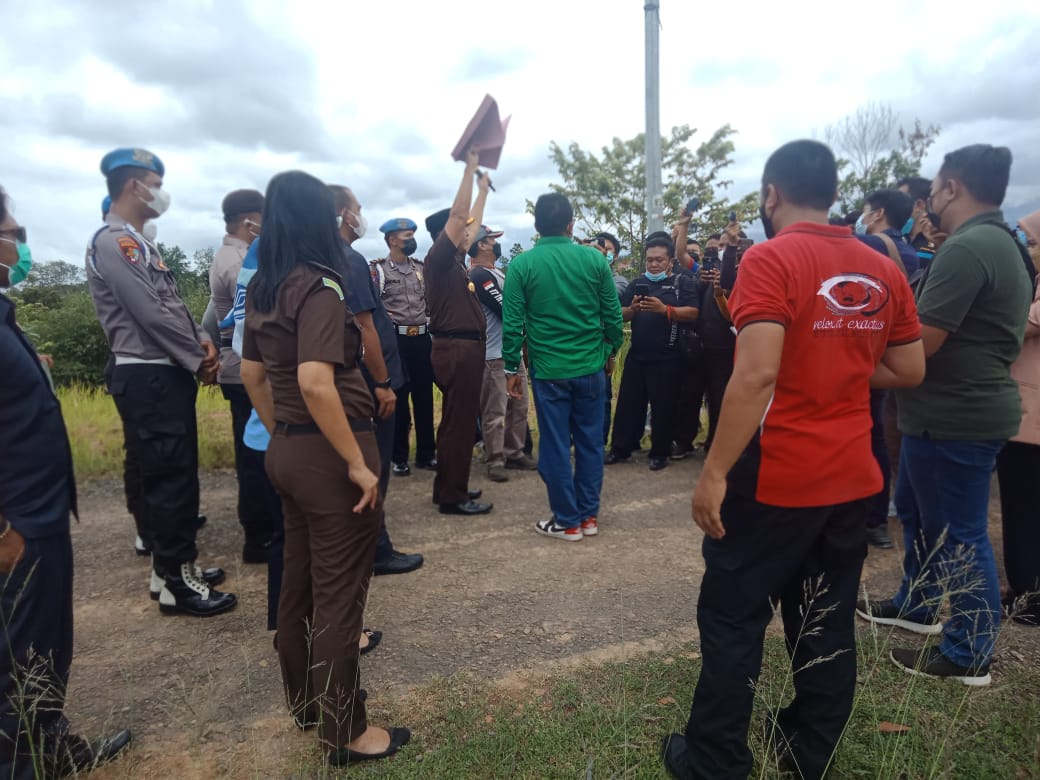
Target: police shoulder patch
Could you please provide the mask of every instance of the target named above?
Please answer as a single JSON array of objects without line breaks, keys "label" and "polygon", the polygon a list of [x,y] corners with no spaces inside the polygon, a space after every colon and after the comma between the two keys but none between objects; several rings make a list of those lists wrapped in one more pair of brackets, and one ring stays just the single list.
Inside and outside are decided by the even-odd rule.
[{"label": "police shoulder patch", "polygon": [[335,291],[341,301],[345,300],[344,294],[339,283],[332,279],[322,276],[322,285]]},{"label": "police shoulder patch", "polygon": [[140,261],[142,256],[139,243],[132,236],[122,236],[117,239],[117,244],[124,259],[131,264],[136,265]]}]

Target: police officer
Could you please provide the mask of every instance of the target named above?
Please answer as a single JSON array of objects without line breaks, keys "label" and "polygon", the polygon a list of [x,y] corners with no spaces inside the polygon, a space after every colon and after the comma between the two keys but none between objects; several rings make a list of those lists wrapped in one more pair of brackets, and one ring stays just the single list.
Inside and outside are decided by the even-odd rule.
[{"label": "police officer", "polygon": [[[453,206],[429,216],[425,224],[435,242],[425,260],[433,345],[432,356],[435,378],[443,394],[442,416],[437,436],[438,467],[433,490],[433,499],[442,514],[476,515],[491,512],[492,504],[476,502],[481,493],[468,490],[468,485],[485,362],[486,321],[483,310],[464,266],[463,257],[480,227],[490,181],[488,176],[477,174],[477,152],[469,152],[465,172]],[[470,213],[474,175],[479,175],[479,194]]]},{"label": "police officer", "polygon": [[237,597],[211,589],[225,576],[220,569],[200,570],[195,565],[199,498],[195,377],[213,384],[218,367],[217,349],[195,321],[179,296],[176,285],[155,244],[141,234],[145,221],[159,217],[169,207],[169,196],[162,188],[164,166],[158,157],[143,149],[125,148],[112,151],[100,162],[112,202],[105,224],[89,241],[86,259],[87,278],[95,309],[115,359],[110,389],[123,423],[127,459],[135,463],[139,478],[129,502],[141,537],[153,556],[151,591],[163,612],[207,616],[233,609]]},{"label": "police officer", "polygon": [[408,384],[397,393],[394,446],[392,455],[393,472],[400,476],[408,476],[409,432],[412,422],[407,399],[411,396],[416,434],[416,467],[429,470],[437,469],[433,428],[433,373],[430,358],[432,344],[428,329],[428,310],[423,262],[411,256],[416,250],[415,222],[406,218],[394,218],[379,226],[390,251],[389,256],[372,261],[372,274],[378,286],[385,307],[396,328],[400,355],[408,377]]}]

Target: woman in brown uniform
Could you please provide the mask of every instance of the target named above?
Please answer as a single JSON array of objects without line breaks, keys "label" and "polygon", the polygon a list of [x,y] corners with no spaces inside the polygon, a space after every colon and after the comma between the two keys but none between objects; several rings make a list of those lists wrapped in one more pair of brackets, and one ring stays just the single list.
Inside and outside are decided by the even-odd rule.
[{"label": "woman in brown uniform", "polygon": [[285,527],[284,572],[278,610],[278,653],[290,710],[299,727],[317,726],[333,766],[392,755],[410,739],[408,729],[368,727],[363,692],[359,688],[358,642],[379,529],[377,475],[381,464],[372,426],[373,401],[358,368],[362,335],[344,301],[340,278],[334,270],[340,249],[331,194],[321,181],[303,172],[287,172],[273,178],[265,195],[264,234],[259,250],[258,269],[247,290],[242,378],[255,409],[272,434],[265,467],[282,500]]}]

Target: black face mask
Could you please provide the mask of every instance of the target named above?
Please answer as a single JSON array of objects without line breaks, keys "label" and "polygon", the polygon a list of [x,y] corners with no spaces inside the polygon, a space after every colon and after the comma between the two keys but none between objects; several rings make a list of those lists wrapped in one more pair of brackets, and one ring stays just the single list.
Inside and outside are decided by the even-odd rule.
[{"label": "black face mask", "polygon": [[693,263],[698,264],[699,264],[700,260],[700,255],[694,252],[689,253],[692,259]]},{"label": "black face mask", "polygon": [[762,223],[766,238],[771,239],[777,234],[771,218],[766,213],[764,204],[762,204],[759,209],[760,219]]},{"label": "black face mask", "polygon": [[493,250],[494,256],[496,260],[501,258],[502,254],[502,249],[500,244],[496,243],[493,246]]},{"label": "black face mask", "polygon": [[410,257],[417,251],[417,241],[413,238],[408,238],[404,243],[401,250],[405,256]]}]

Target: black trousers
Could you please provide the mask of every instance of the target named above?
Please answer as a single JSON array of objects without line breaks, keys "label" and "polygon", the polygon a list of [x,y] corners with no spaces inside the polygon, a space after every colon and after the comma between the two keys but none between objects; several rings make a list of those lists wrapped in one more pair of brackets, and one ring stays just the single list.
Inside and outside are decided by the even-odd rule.
[{"label": "black trousers", "polygon": [[872,390],[870,394],[870,406],[872,422],[871,441],[873,454],[882,472],[883,480],[883,488],[871,501],[867,516],[867,528],[887,527],[891,482],[891,469],[885,431],[885,410],[888,393],[883,390]]},{"label": "black trousers", "polygon": [[[397,390],[396,419],[392,458],[394,463],[406,463],[409,459],[409,440],[413,413],[416,438],[416,461],[429,461],[435,457],[436,449],[433,422],[433,392],[434,374],[431,361],[432,340],[429,334],[418,336],[397,335],[399,351],[409,382]],[[409,409],[409,396],[412,403],[412,410]]]},{"label": "black trousers", "polygon": [[710,449],[718,424],[725,391],[734,368],[734,349],[717,349],[705,348],[703,352],[704,382],[704,393],[706,397],[709,421],[709,430],[705,445],[706,450]]},{"label": "black trousers", "polygon": [[381,506],[379,511],[381,515],[380,531],[376,546],[375,561],[386,561],[394,551],[393,544],[386,527],[385,516],[385,501],[389,485],[391,469],[390,465],[394,442],[396,416],[392,415],[388,419],[375,418],[375,436],[378,448],[381,470],[379,476],[379,492],[381,499]]},{"label": "black trousers", "polygon": [[794,700],[777,714],[777,724],[783,735],[776,744],[790,745],[791,755],[806,778],[821,778],[851,713],[856,681],[854,608],[866,547],[864,521],[869,498],[830,507],[792,509],[765,505],[745,497],[729,494],[723,503],[721,517],[727,533],[720,541],[705,538],[702,549],[706,566],[697,609],[703,662],[686,731],[689,757],[698,777],[713,780],[747,778],[753,763],[747,740],[756,684],[761,667],[765,630],[773,615],[772,603],[779,601],[793,674]]},{"label": "black trousers", "polygon": [[1033,594],[1029,607],[1040,619],[1040,446],[1010,440],[996,459],[1001,501],[1005,568],[1009,588],[1016,597],[1026,594]]},{"label": "black trousers", "polygon": [[704,398],[706,382],[703,353],[692,359],[680,358],[679,371],[679,393],[674,436],[674,442],[681,447],[688,450],[693,448],[693,444],[700,431],[701,423],[701,410]]},{"label": "black trousers", "polygon": [[72,737],[63,710],[73,651],[73,557],[70,535],[66,534],[40,539],[26,539],[23,557],[8,575],[0,574],[0,706],[0,778],[22,780],[58,776],[53,763]]},{"label": "black trousers", "polygon": [[238,486],[237,512],[247,542],[262,543],[270,537],[280,523],[274,516],[280,501],[271,502],[270,497],[273,492],[264,467],[264,453],[253,450],[244,444],[245,427],[252,410],[251,402],[243,384],[221,384],[221,390],[224,397],[229,403],[232,419],[235,464]]},{"label": "black trousers", "polygon": [[651,445],[650,456],[655,458],[668,457],[673,436],[679,389],[679,366],[678,357],[655,361],[639,361],[630,352],[626,358],[619,390],[612,437],[612,451],[620,457],[627,457],[638,447],[645,430],[646,411],[648,403],[651,411]]},{"label": "black trousers", "polygon": [[184,368],[164,365],[135,364],[115,366],[111,383],[111,392],[123,424],[126,459],[125,485],[129,510],[134,517],[141,539],[154,552],[156,567],[175,567],[181,563],[195,560],[198,554],[195,544],[199,503],[197,428],[195,407],[197,388],[194,377]]}]

